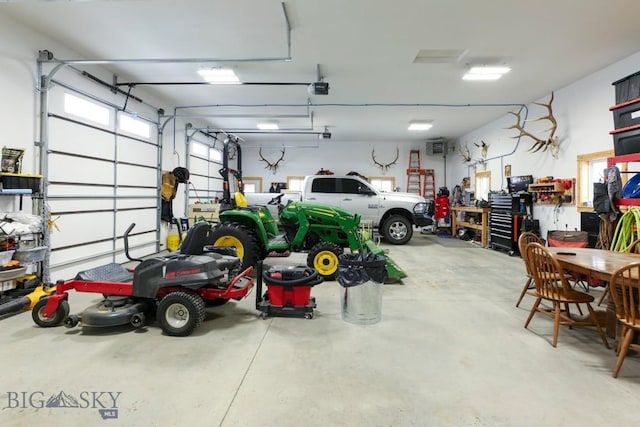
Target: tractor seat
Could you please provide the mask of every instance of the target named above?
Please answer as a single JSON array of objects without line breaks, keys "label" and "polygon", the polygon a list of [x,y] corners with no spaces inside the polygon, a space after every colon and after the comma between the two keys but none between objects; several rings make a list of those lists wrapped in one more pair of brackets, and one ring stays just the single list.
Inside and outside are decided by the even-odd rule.
[{"label": "tractor seat", "polygon": [[235,203],[237,207],[242,208],[247,208],[248,206],[248,202],[245,196],[240,192],[235,192],[234,195]]}]

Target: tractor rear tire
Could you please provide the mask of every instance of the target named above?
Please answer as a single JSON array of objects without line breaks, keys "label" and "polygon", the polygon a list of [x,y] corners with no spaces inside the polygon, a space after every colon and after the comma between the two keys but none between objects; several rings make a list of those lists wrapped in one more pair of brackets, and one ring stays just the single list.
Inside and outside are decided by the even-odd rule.
[{"label": "tractor rear tire", "polygon": [[43,312],[47,302],[48,298],[41,298],[35,305],[32,311],[32,318],[37,325],[41,327],[53,327],[61,325],[69,315],[70,309],[68,301],[64,299],[60,300],[56,311],[49,317],[44,317]]},{"label": "tractor rear tire", "polygon": [[325,242],[321,242],[313,246],[307,257],[307,265],[312,268],[313,268],[322,276],[324,280],[329,281],[334,280],[338,269],[339,257],[344,251],[340,246],[334,243]]},{"label": "tractor rear tire", "polygon": [[230,223],[221,223],[215,226],[211,231],[209,240],[213,246],[230,246],[235,248],[237,252],[237,256],[242,260],[240,271],[243,271],[250,266],[256,267],[258,260],[262,259],[261,255],[263,251],[260,243],[255,233],[245,225],[235,222]]},{"label": "tractor rear tire", "polygon": [[407,243],[412,238],[413,230],[413,226],[410,220],[401,215],[393,215],[385,221],[380,231],[388,243],[396,245],[402,245]]},{"label": "tractor rear tire", "polygon": [[201,323],[204,319],[206,313],[205,308],[205,304],[201,296],[193,292],[181,291],[175,291],[168,294],[160,301],[157,311],[157,319],[163,331],[170,336],[189,336]]}]

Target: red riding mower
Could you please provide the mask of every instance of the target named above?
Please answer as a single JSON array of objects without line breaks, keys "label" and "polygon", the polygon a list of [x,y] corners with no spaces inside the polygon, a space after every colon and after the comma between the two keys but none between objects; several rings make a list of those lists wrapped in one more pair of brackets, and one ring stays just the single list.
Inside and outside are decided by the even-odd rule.
[{"label": "red riding mower", "polygon": [[[42,327],[53,327],[63,323],[70,328],[79,324],[92,327],[100,327],[130,324],[138,328],[144,326],[147,318],[154,315],[165,334],[172,336],[188,336],[198,327],[205,317],[205,305],[219,306],[231,299],[241,300],[253,288],[252,267],[240,272],[241,260],[235,254],[235,248],[204,246],[211,228],[207,222],[200,222],[190,229],[178,252],[143,260],[129,257],[128,237],[135,224],[131,224],[124,234],[125,253],[128,259],[140,262],[134,270],[128,270],[115,262],[80,272],[73,280],[57,281],[55,293],[39,301],[32,310],[32,317],[35,323]],[[75,291],[102,294],[105,299],[78,314],[69,316],[68,292],[71,288]]]}]

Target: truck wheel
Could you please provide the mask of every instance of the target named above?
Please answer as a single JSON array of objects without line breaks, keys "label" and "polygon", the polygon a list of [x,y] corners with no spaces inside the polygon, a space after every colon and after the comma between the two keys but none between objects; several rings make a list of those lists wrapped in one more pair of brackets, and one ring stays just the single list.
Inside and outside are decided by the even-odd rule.
[{"label": "truck wheel", "polygon": [[401,245],[406,243],[411,239],[413,232],[413,227],[411,222],[406,217],[399,215],[393,215],[384,222],[381,233],[390,244]]},{"label": "truck wheel", "polygon": [[321,242],[313,246],[307,258],[307,265],[312,268],[314,268],[326,281],[334,280],[338,268],[339,256],[343,253],[343,249],[336,244],[327,242]]},{"label": "truck wheel", "polygon": [[242,260],[242,265],[240,269],[242,271],[251,266],[256,266],[262,252],[260,243],[254,232],[244,225],[239,223],[220,223],[211,230],[209,242],[214,246],[230,246],[235,248],[237,252],[237,256]]},{"label": "truck wheel", "polygon": [[197,294],[191,292],[179,291],[168,293],[160,302],[157,311],[157,319],[162,329],[167,335],[174,336],[188,336],[199,326],[204,319],[205,315],[205,304],[201,297]]},{"label": "truck wheel", "polygon": [[67,300],[63,299],[59,301],[59,305],[53,315],[45,318],[43,314],[48,298],[41,298],[32,310],[32,318],[37,325],[41,327],[53,327],[58,326],[63,323],[65,319],[69,316],[70,308]]}]

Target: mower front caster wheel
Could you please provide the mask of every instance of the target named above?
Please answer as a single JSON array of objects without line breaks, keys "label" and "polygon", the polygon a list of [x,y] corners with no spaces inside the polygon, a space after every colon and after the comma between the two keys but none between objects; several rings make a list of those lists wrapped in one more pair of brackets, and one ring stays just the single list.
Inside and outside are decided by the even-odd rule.
[{"label": "mower front caster wheel", "polygon": [[136,328],[142,328],[145,324],[145,317],[144,313],[137,313],[132,316],[130,321],[131,325],[135,327]]},{"label": "mower front caster wheel", "polygon": [[72,328],[78,325],[80,318],[78,315],[71,315],[65,319],[64,322],[64,326],[68,328]]},{"label": "mower front caster wheel", "polygon": [[307,319],[312,319],[313,317],[313,313],[305,313],[304,317]]},{"label": "mower front caster wheel", "polygon": [[168,293],[160,302],[157,309],[157,319],[162,329],[167,335],[174,336],[188,336],[197,328],[204,319],[205,315],[205,304],[202,298],[197,294],[191,292],[179,291]]},{"label": "mower front caster wheel", "polygon": [[44,316],[44,310],[48,300],[48,298],[41,298],[32,310],[32,318],[37,325],[41,327],[53,327],[61,325],[65,319],[69,316],[70,308],[67,300],[63,299],[59,301],[59,304],[56,310],[51,316],[47,317]]}]

